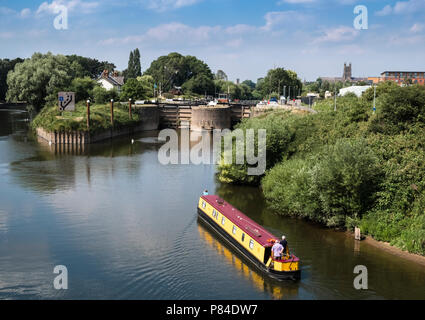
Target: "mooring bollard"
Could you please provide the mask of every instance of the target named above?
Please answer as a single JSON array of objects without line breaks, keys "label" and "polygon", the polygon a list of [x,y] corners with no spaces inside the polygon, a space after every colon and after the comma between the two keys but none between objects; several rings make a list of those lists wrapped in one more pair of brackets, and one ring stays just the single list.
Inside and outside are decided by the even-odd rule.
[{"label": "mooring bollard", "polygon": [[113,128],[114,125],[114,101],[115,100],[111,99],[110,110],[111,108],[111,124]]},{"label": "mooring bollard", "polygon": [[90,127],[90,100],[87,100],[87,129],[91,128]]},{"label": "mooring bollard", "polygon": [[355,240],[361,240],[361,233],[360,228],[356,227],[355,228]]},{"label": "mooring bollard", "polygon": [[131,103],[132,99],[130,97],[129,102],[129,118],[132,119],[132,114]]}]

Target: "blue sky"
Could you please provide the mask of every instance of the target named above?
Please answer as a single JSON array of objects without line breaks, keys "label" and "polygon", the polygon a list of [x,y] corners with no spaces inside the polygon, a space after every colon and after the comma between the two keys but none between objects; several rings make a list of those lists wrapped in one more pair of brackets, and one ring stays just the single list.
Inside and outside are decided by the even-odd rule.
[{"label": "blue sky", "polygon": [[[195,0],[51,0],[45,1],[23,0],[14,1],[0,0],[0,58],[30,57],[33,52],[48,52],[67,54],[77,54],[114,62],[120,70],[126,68],[130,49],[139,48],[142,56],[142,70],[146,69],[155,58],[170,52],[194,55],[207,63],[214,72],[219,69],[224,70],[232,81],[237,78],[254,80],[265,75],[268,69],[279,66],[296,71],[301,79],[314,80],[320,76],[341,76],[344,62],[352,62],[354,76],[375,76],[386,70],[425,71],[425,0],[405,0],[401,1],[381,0],[358,1],[354,0]],[[357,16],[353,9],[358,5],[364,5],[368,11],[368,30],[356,30],[352,23]],[[55,30],[53,23],[58,14],[54,9],[62,5],[68,8],[68,30]]]}]

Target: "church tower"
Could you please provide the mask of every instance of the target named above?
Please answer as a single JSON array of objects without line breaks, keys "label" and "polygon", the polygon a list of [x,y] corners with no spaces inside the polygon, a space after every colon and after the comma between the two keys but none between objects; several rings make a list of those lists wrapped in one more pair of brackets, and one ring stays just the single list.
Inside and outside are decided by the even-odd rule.
[{"label": "church tower", "polygon": [[347,81],[348,79],[348,81],[352,79],[352,66],[351,62],[347,67],[347,63],[344,63],[344,67],[343,78],[342,76],[343,80],[343,81]]}]

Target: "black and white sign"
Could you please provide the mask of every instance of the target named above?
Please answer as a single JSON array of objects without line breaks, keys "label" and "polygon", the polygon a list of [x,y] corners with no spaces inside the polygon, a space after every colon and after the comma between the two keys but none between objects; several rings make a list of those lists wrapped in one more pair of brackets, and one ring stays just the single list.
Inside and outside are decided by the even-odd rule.
[{"label": "black and white sign", "polygon": [[75,111],[75,93],[73,92],[60,92],[58,93],[59,109],[61,111]]}]

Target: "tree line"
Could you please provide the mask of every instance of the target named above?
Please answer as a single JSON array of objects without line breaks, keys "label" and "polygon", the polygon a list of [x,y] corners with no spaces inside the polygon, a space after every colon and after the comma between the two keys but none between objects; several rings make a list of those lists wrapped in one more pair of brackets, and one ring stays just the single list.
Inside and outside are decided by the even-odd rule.
[{"label": "tree line", "polygon": [[[227,76],[223,70],[218,70],[215,75],[205,62],[193,56],[185,56],[175,52],[160,57],[153,61],[144,73],[141,69],[141,57],[139,49],[134,49],[129,56],[128,67],[121,72],[116,70],[116,66],[110,62],[74,55],[59,55],[34,53],[30,59],[0,60],[0,100],[15,101],[25,101],[39,110],[46,104],[55,104],[58,91],[74,91],[78,101],[89,98],[99,103],[103,103],[112,99],[124,101],[130,99],[146,99],[161,95],[165,97],[172,97],[174,93],[182,93],[186,96],[193,97],[212,96],[217,97],[221,94],[225,94],[229,99],[252,100],[260,100],[264,98],[277,97],[283,94],[285,88],[293,87],[292,96],[296,95],[295,89],[302,91],[302,84],[294,71],[277,68],[270,70],[264,78],[260,78],[256,83],[251,80],[246,80],[241,83],[235,83],[228,80]],[[96,81],[102,74],[105,69],[110,75],[123,76],[125,82],[120,91],[112,90],[108,91],[101,87]]]}]

